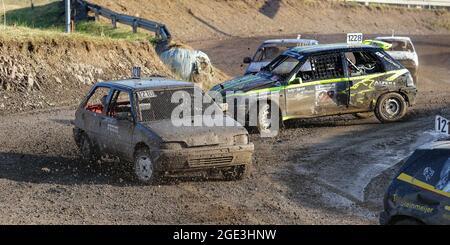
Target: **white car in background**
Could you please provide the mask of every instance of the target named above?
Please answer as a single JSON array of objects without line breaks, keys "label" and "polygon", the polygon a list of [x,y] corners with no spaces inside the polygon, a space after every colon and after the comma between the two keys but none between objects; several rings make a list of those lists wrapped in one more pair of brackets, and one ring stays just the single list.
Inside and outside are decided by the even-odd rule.
[{"label": "white car in background", "polygon": [[376,37],[375,40],[382,41],[388,43],[392,45],[386,52],[405,66],[411,73],[415,82],[417,80],[419,63],[417,54],[413,44],[409,37],[389,36],[385,37]]},{"label": "white car in background", "polygon": [[266,66],[268,64],[275,58],[288,49],[300,46],[305,46],[316,45],[320,43],[316,40],[310,39],[275,39],[273,40],[267,40],[260,45],[255,54],[253,58],[249,57],[245,57],[243,62],[246,64],[249,64],[246,70],[245,75],[254,74],[260,71],[262,67]]}]

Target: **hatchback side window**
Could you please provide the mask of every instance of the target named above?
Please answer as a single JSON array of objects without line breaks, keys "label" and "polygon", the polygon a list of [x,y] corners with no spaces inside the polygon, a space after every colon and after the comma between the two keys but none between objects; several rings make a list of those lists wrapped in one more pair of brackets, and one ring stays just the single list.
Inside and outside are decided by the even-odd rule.
[{"label": "hatchback side window", "polygon": [[384,72],[383,64],[376,56],[369,52],[363,52],[357,51],[359,52],[349,52],[345,53],[345,57],[347,61],[348,70],[350,76],[358,76]]},{"label": "hatchback side window", "polygon": [[108,112],[108,116],[110,116],[116,118],[120,115],[125,115],[129,118],[131,118],[132,114],[131,103],[130,97],[128,92],[120,91],[116,90],[113,94],[109,111]]},{"label": "hatchback side window", "polygon": [[107,106],[108,101],[107,101],[110,90],[110,88],[104,87],[97,87],[92,95],[90,96],[85,105],[84,108],[89,111],[100,114],[104,114]]},{"label": "hatchback side window", "polygon": [[299,71],[296,76],[301,78],[303,82],[309,82],[313,81],[331,79],[340,78],[344,78],[344,72],[342,60],[340,53],[332,53],[330,54],[318,55],[308,58],[305,62],[301,67]]}]

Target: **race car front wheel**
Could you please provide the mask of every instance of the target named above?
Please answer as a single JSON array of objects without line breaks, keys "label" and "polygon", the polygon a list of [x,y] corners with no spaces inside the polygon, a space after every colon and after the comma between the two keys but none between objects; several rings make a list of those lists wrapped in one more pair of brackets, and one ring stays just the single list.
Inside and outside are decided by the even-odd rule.
[{"label": "race car front wheel", "polygon": [[388,93],[381,96],[378,101],[375,110],[375,114],[379,121],[385,123],[398,121],[402,119],[405,115],[407,111],[407,104],[403,96],[397,93]]},{"label": "race car front wheel", "polygon": [[142,148],[137,150],[135,154],[134,167],[134,173],[137,180],[143,183],[147,184],[151,184],[155,182],[157,174],[156,173],[153,160],[149,150],[146,148]]}]

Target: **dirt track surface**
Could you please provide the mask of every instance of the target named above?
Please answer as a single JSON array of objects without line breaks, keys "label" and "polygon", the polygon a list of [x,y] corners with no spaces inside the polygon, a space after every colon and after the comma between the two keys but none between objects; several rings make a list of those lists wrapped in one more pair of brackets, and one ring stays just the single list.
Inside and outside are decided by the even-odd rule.
[{"label": "dirt track surface", "polygon": [[[421,63],[418,103],[403,122],[388,124],[381,124],[373,118],[361,120],[349,116],[331,117],[293,122],[276,138],[264,139],[252,134],[251,140],[255,143],[256,151],[252,175],[244,181],[229,182],[218,179],[171,179],[159,186],[144,186],[131,182],[124,173],[124,169],[118,162],[89,166],[81,162],[72,135],[73,108],[62,108],[54,110],[4,116],[0,121],[0,207],[0,223],[7,224],[29,223],[74,224],[189,224],[193,223],[246,224],[376,224],[381,206],[382,195],[399,165],[399,161],[418,145],[436,136],[426,132],[433,127],[433,116],[437,113],[448,115],[449,98],[450,36],[415,37]],[[231,75],[239,74],[242,57],[253,52],[258,43],[265,38],[253,38],[191,43],[196,48],[200,47],[210,55],[214,63]],[[320,36],[319,41],[337,41],[338,36]]]}]

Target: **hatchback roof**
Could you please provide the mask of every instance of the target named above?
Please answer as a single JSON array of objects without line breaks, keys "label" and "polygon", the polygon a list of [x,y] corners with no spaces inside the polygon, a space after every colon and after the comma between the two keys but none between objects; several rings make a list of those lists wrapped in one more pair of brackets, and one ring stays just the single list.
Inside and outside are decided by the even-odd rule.
[{"label": "hatchback roof", "polygon": [[134,79],[130,79],[113,81],[109,81],[101,82],[96,85],[100,86],[104,86],[115,87],[131,90],[159,89],[165,89],[179,87],[193,87],[194,85],[193,83],[189,82],[180,81],[169,79],[162,77],[149,77],[151,78]]},{"label": "hatchback roof", "polygon": [[295,44],[312,43],[318,43],[318,41],[313,39],[270,39],[272,40],[268,40],[264,41],[264,44],[281,44],[288,43]]},{"label": "hatchback roof", "polygon": [[340,43],[336,44],[322,44],[310,46],[295,47],[285,52],[287,53],[292,52],[299,54],[308,54],[321,52],[332,51],[339,51],[355,49],[377,50],[381,50],[381,48],[374,46],[362,44],[355,44]]}]

